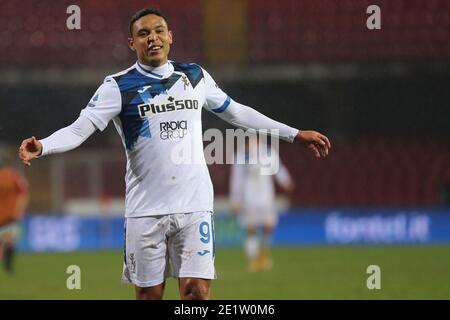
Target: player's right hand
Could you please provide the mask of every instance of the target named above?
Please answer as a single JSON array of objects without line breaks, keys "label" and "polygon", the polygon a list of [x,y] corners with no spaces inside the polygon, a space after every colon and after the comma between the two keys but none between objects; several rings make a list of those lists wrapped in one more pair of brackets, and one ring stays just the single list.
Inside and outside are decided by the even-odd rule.
[{"label": "player's right hand", "polygon": [[18,154],[20,159],[21,159],[23,164],[29,166],[31,165],[31,160],[38,157],[42,152],[42,145],[34,136],[32,137],[24,140],[19,148],[19,150]]}]

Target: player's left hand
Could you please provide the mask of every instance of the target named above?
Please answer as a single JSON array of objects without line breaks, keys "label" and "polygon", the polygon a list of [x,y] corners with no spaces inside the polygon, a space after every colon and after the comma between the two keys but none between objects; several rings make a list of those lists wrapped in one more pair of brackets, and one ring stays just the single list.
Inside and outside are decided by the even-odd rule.
[{"label": "player's left hand", "polygon": [[24,165],[30,166],[31,164],[31,160],[32,160],[38,157],[42,152],[42,145],[40,141],[38,141],[34,136],[32,137],[24,140],[19,148],[18,153],[19,157],[22,161]]},{"label": "player's left hand", "polygon": [[294,141],[299,142],[303,146],[307,148],[317,158],[326,157],[329,153],[330,148],[331,150],[331,144],[328,138],[324,135],[318,132],[310,130],[300,130],[297,135]]}]

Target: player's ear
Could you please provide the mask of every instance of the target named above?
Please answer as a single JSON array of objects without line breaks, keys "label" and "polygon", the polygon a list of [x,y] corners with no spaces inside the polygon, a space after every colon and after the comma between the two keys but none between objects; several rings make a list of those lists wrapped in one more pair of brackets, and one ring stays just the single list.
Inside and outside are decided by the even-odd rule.
[{"label": "player's ear", "polygon": [[134,42],[132,37],[129,37],[128,40],[128,47],[133,51],[135,51]]}]

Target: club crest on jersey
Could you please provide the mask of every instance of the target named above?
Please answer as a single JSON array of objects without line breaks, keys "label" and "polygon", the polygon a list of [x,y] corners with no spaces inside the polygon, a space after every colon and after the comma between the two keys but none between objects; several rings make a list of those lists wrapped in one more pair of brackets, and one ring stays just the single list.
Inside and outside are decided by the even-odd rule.
[{"label": "club crest on jersey", "polygon": [[183,86],[184,84],[184,90],[185,90],[189,87],[190,83],[186,75],[184,73],[182,76]]},{"label": "club crest on jersey", "polygon": [[155,103],[147,103],[138,105],[139,114],[141,118],[146,118],[162,113],[170,112],[180,110],[197,110],[199,105],[198,100],[187,99],[183,100],[176,100],[171,95],[164,103],[157,104]]}]

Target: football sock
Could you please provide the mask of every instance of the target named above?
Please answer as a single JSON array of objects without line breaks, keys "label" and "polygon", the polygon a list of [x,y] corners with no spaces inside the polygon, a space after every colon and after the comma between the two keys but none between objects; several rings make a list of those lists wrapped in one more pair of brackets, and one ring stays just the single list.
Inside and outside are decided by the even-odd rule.
[{"label": "football sock", "polygon": [[4,254],[3,258],[4,266],[5,270],[9,273],[12,273],[13,271],[13,259],[15,254],[15,250],[14,246],[10,245],[6,245],[4,249]]},{"label": "football sock", "polygon": [[245,252],[248,258],[251,260],[255,259],[258,256],[260,244],[259,246],[259,240],[257,236],[255,235],[250,235],[252,236],[248,236],[244,244]]}]

